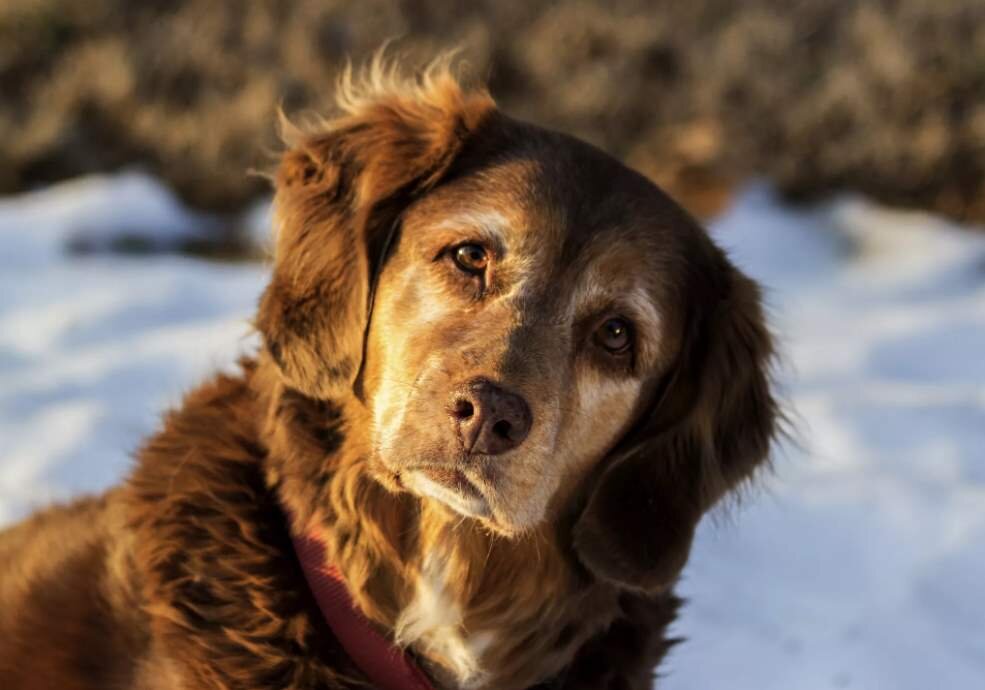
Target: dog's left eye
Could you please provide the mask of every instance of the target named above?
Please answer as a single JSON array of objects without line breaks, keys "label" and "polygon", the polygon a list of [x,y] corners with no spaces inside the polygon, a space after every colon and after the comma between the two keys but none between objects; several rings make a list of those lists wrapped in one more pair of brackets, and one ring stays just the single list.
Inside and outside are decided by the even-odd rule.
[{"label": "dog's left eye", "polygon": [[628,351],[632,343],[632,328],[628,321],[617,316],[606,320],[596,331],[594,337],[596,343],[612,354],[622,354]]},{"label": "dog's left eye", "polygon": [[453,250],[453,259],[458,268],[466,272],[474,274],[480,274],[485,270],[488,264],[489,260],[488,254],[485,248],[477,244],[465,244],[459,246]]}]

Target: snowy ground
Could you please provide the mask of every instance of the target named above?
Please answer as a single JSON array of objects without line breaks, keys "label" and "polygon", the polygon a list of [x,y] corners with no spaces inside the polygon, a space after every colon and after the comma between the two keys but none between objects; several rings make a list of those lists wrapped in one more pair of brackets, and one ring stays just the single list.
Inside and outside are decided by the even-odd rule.
[{"label": "snowy ground", "polygon": [[[802,449],[787,448],[758,493],[730,518],[704,523],[681,589],[691,601],[674,631],[689,638],[666,663],[661,689],[800,690],[850,688],[901,690],[980,688],[985,678],[985,234],[970,234],[932,217],[895,213],[849,198],[808,210],[785,209],[762,187],[752,186],[713,230],[738,263],[767,285],[776,328],[788,357],[779,377],[795,413]],[[170,256],[69,255],[65,245],[93,245],[122,232],[161,238],[204,231],[213,220],[188,215],[152,180],[134,174],[84,179],[0,203],[0,524],[55,499],[108,486],[127,469],[129,452],[154,425],[160,411],[209,370],[226,366],[255,345],[248,322],[266,273],[258,266],[209,263]]]},{"label": "snowy ground", "polygon": [[0,522],[12,520],[55,499],[104,488],[127,470],[130,453],[154,426],[163,408],[178,402],[183,392],[216,367],[228,365],[254,345],[249,322],[266,273],[260,266],[213,263],[167,255],[125,256],[102,253],[71,255],[64,248],[83,239],[90,247],[119,234],[135,234],[167,242],[181,234],[192,235],[207,228],[212,220],[189,215],[155,182],[137,173],[108,178],[85,178],[22,197],[0,199]]}]

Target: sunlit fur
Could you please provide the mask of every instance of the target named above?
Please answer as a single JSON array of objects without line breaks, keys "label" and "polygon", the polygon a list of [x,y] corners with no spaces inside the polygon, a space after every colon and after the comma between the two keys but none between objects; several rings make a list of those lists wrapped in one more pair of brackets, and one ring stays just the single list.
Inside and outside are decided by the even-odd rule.
[{"label": "sunlit fur", "polygon": [[[422,484],[407,467],[415,461],[429,463],[455,452],[456,440],[443,415],[455,386],[476,376],[495,380],[522,394],[532,408],[535,424],[523,444],[514,451],[485,461],[465,474],[483,488],[491,511],[485,526],[509,536],[521,533],[548,519],[552,501],[564,483],[579,480],[613,443],[628,424],[639,397],[648,366],[641,362],[634,372],[602,372],[593,360],[591,330],[578,325],[615,309],[638,322],[640,358],[661,350],[663,337],[653,305],[640,305],[655,298],[641,281],[612,279],[588,289],[597,259],[586,251],[586,269],[576,268],[556,280],[572,283],[571,292],[557,291],[555,281],[546,279],[556,258],[552,245],[542,241],[537,232],[540,219],[526,212],[502,185],[484,186],[480,205],[456,215],[453,210],[458,203],[453,184],[448,192],[437,190],[427,202],[409,210],[404,217],[404,233],[381,279],[369,335],[365,387],[374,418],[374,451],[382,464],[403,478],[409,489]],[[446,269],[429,259],[443,245],[484,239],[494,229],[504,256],[490,260],[489,281],[498,291],[477,305],[453,293],[462,289],[442,275]],[[514,208],[508,217],[495,211],[495,206]],[[525,313],[533,305],[543,306],[541,314]],[[428,429],[420,430],[420,419],[429,417]],[[443,344],[442,329],[452,338]]]},{"label": "sunlit fur", "polygon": [[[266,312],[283,310],[268,290],[259,321],[288,387],[343,402],[347,439],[336,459],[327,502],[310,495],[311,478],[298,478],[298,514],[323,531],[365,611],[426,659],[436,677],[460,687],[519,688],[563,669],[578,647],[621,615],[613,573],[624,557],[616,548],[612,565],[584,561],[601,579],[586,584],[564,541],[562,526],[580,500],[600,501],[592,487],[608,453],[655,397],[684,401],[680,429],[693,411],[694,427],[713,444],[720,412],[693,404],[712,392],[708,371],[675,376],[684,348],[701,349],[693,339],[708,340],[728,315],[717,310],[745,281],[679,208],[624,170],[592,171],[594,153],[521,126],[513,134],[484,92],[460,91],[443,66],[414,84],[391,83],[394,73],[376,63],[361,91],[346,76],[341,119],[326,121],[294,142],[279,174],[277,205],[282,222],[276,274],[313,251],[326,258],[374,241],[400,223],[378,282],[371,313],[363,311],[370,271],[351,276],[357,287],[342,291],[330,266],[323,275],[304,268],[304,281],[333,291],[320,299],[345,305],[329,329],[310,323],[304,347],[318,347],[342,334],[366,335],[365,348],[335,349],[309,363],[286,360],[281,342],[293,335],[264,321]],[[535,424],[520,448],[470,466],[455,465],[456,443],[446,410],[455,386],[479,375],[523,394],[533,410]],[[653,491],[681,491],[679,525],[654,524],[666,545],[667,565],[652,566],[652,581],[621,583],[630,589],[663,589],[683,565],[694,524],[726,487],[736,484],[766,452],[758,440],[743,470],[695,465],[696,476]],[[588,336],[606,313],[631,319],[637,339],[631,363],[603,365]],[[490,251],[488,295],[479,296],[440,259],[448,247],[478,241]],[[389,160],[386,171],[365,162],[347,188],[358,191],[346,211],[351,235],[332,225],[343,222],[333,209],[346,165],[332,162],[339,149],[362,161]],[[481,491],[485,504],[457,496],[416,471],[421,464],[458,467]],[[750,351],[726,354],[716,375],[727,377],[735,366],[752,372],[758,386],[769,358],[768,336],[759,331]],[[330,381],[313,391],[303,372],[328,369],[349,352],[361,360],[341,376],[340,384],[357,386],[359,396],[340,395]],[[585,515],[573,532],[586,553],[605,548],[597,517]],[[498,130],[520,153],[498,152],[481,162],[485,132]],[[766,398],[746,432],[767,439],[771,435],[772,402]],[[297,182],[297,169],[314,166],[313,177],[334,180],[328,189]],[[596,236],[583,235],[576,253],[562,254],[568,235],[594,224]],[[552,187],[577,171],[570,185],[594,185],[569,195]],[[762,321],[754,300],[741,306],[753,323]],[[287,465],[280,480],[290,501],[294,485]],[[295,447],[301,432],[277,431],[273,432]],[[596,205],[578,212],[569,199],[590,200]],[[713,351],[744,346],[736,341],[712,346]],[[658,455],[651,462],[686,472]],[[689,454],[692,440],[668,452]],[[376,174],[402,180],[380,186]],[[562,629],[568,631],[564,645],[552,638]],[[610,192],[614,174],[625,186]],[[625,525],[624,536],[647,527]],[[544,172],[557,164],[561,177]],[[320,308],[306,300],[306,313]],[[675,384],[658,390],[660,379]]]},{"label": "sunlit fur", "polygon": [[[0,535],[0,668],[4,690],[135,688],[140,690],[357,688],[361,675],[320,617],[291,547],[290,532],[319,534],[360,610],[395,642],[410,648],[439,689],[519,690],[549,681],[556,690],[651,689],[655,669],[671,644],[665,633],[679,606],[673,591],[701,516],[765,462],[778,415],[768,379],[772,348],[755,284],[735,269],[692,219],[645,179],[582,142],[504,117],[484,88],[463,86],[446,58],[412,78],[379,57],[367,70],[342,76],[336,116],[285,128],[286,148],[275,176],[277,236],[273,272],[255,315],[263,346],[235,375],[218,376],[189,394],[140,450],[128,481],[100,498],[44,513]],[[445,406],[454,385],[481,374],[526,397],[535,422],[521,446],[468,467],[490,511],[457,501],[414,474],[421,461],[444,467],[473,462],[459,452]],[[486,293],[442,259],[441,248],[477,239],[493,250]],[[593,344],[592,330],[610,314],[631,320],[636,339],[631,355],[613,358]]]}]

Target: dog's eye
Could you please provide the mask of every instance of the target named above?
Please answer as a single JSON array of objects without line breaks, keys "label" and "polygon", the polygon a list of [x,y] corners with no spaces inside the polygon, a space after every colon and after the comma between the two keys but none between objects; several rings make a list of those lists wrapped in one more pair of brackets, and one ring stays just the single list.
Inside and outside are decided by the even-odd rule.
[{"label": "dog's eye", "polygon": [[458,247],[453,250],[453,256],[455,263],[461,270],[474,274],[480,274],[485,270],[489,261],[488,253],[483,246],[476,244],[465,244]]},{"label": "dog's eye", "polygon": [[594,337],[596,343],[612,354],[622,354],[628,351],[632,343],[632,328],[628,321],[614,316],[605,321],[596,331]]}]

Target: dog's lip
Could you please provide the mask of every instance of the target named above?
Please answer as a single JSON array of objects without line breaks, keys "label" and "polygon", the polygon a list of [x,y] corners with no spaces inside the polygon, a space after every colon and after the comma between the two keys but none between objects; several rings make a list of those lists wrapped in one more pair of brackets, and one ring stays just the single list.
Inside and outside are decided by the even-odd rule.
[{"label": "dog's lip", "polygon": [[467,468],[443,464],[420,464],[401,472],[406,478],[406,486],[414,488],[418,492],[438,500],[464,515],[480,519],[492,519],[492,508],[489,500],[484,491],[487,487],[480,481],[468,475],[473,473]]},{"label": "dog's lip", "polygon": [[484,500],[484,496],[478,488],[465,474],[462,470],[453,467],[431,466],[416,468],[422,474],[433,482],[458,492],[469,498]]}]

